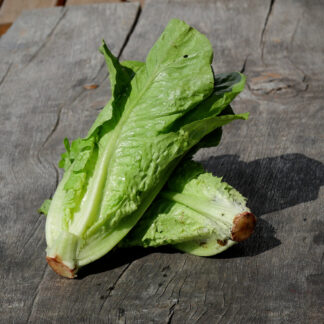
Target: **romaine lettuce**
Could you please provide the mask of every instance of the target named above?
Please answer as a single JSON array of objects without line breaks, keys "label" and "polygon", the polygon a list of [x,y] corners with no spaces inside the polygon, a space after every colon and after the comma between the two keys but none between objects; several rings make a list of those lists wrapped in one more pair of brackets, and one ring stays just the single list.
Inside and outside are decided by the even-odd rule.
[{"label": "romaine lettuce", "polygon": [[135,62],[127,62],[122,65],[104,43],[99,50],[104,54],[110,74],[112,98],[101,112],[84,139],[77,139],[70,144],[65,140],[66,151],[62,156],[59,166],[65,169],[65,173],[55,193],[49,209],[46,224],[47,261],[56,272],[66,277],[73,278],[79,268],[101,257],[114,247],[132,228],[150,205],[186,152],[192,148],[209,133],[235,119],[246,119],[247,115],[219,115],[225,108],[244,87],[245,79],[241,73],[222,74],[214,76],[211,68],[212,48],[207,38],[180,20],[172,19],[148,55],[145,63]]},{"label": "romaine lettuce", "polygon": [[246,206],[246,199],[232,187],[210,173],[206,173],[198,163],[188,161],[179,165],[173,173],[166,185],[138,223],[120,243],[120,247],[140,246],[147,247],[155,247],[170,244],[183,251],[200,256],[209,256],[217,254],[225,250],[237,242],[244,240],[252,234],[256,221],[255,217]]}]

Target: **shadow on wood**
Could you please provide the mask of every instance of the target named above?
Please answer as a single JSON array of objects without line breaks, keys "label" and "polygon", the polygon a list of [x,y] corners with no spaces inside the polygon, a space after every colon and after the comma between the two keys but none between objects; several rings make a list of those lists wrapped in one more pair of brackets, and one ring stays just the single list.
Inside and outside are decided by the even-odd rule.
[{"label": "shadow on wood", "polygon": [[[321,162],[311,159],[301,154],[287,154],[282,156],[260,159],[250,162],[241,161],[237,155],[224,155],[216,157],[212,157],[206,161],[201,161],[206,170],[218,176],[222,176],[224,180],[240,191],[248,200],[248,204],[252,211],[258,216],[277,211],[316,199],[320,188],[324,183],[324,167]],[[77,278],[81,279],[91,274],[99,273],[123,266],[153,253],[167,253],[171,254],[180,252],[171,247],[166,246],[158,248],[142,248],[138,247],[121,249],[116,248],[105,256],[80,270]],[[257,255],[272,249],[282,243],[275,236],[275,229],[271,224],[259,217],[255,232],[249,239],[214,257],[218,259],[238,258]]]},{"label": "shadow on wood", "polygon": [[164,246],[157,248],[144,248],[140,247],[122,248],[116,248],[101,258],[81,269],[78,273],[77,279],[82,279],[87,276],[90,275],[105,272],[131,263],[136,260],[140,259],[150,254],[155,253],[169,253],[167,254],[182,253],[170,246]]},{"label": "shadow on wood", "polygon": [[[317,199],[320,188],[324,183],[324,167],[322,163],[301,154],[286,154],[280,156],[261,159],[249,162],[240,161],[239,156],[235,155],[225,155],[216,157],[212,157],[205,161],[201,161],[207,171],[211,172],[217,176],[222,176],[224,180],[240,191],[244,196],[248,198],[248,204],[254,214],[259,216],[255,232],[249,239],[216,256],[216,258],[232,258],[257,255],[273,248],[281,244],[280,240],[275,237],[275,230],[273,226],[266,221],[259,217],[263,215]],[[299,215],[305,222],[307,215]]]},{"label": "shadow on wood", "polygon": [[217,259],[221,259],[240,258],[250,256],[255,256],[265,252],[274,248],[280,245],[281,241],[275,237],[276,232],[273,226],[269,223],[261,218],[258,218],[256,227],[254,232],[250,238],[245,241],[241,242],[227,250],[213,257]]},{"label": "shadow on wood", "polygon": [[248,205],[251,209],[253,213],[259,217],[268,213],[280,210],[317,199],[320,188],[324,183],[324,165],[320,162],[310,158],[302,154],[286,154],[281,156],[259,159],[254,161],[248,162],[241,161],[237,155],[224,155],[210,158],[205,161],[200,161],[204,166],[206,170],[217,176],[222,176],[223,180],[227,182],[242,193],[248,200]]}]

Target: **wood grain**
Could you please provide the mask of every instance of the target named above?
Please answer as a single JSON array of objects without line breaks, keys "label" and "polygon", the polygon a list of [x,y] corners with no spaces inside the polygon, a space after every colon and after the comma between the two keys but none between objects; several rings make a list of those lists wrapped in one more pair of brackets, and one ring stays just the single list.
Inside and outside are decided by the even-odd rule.
[{"label": "wood grain", "polygon": [[[324,182],[323,111],[323,32],[320,18],[324,3],[304,0],[248,1],[231,0],[204,1],[147,0],[137,21],[138,5],[119,4],[80,6],[31,13],[35,18],[31,21],[18,20],[0,42],[0,49],[12,54],[5,65],[0,63],[0,102],[1,110],[0,145],[3,152],[0,157],[1,198],[0,275],[0,317],[3,322],[159,323],[320,323],[324,321],[324,255],[323,186]],[[207,35],[215,51],[213,67],[216,72],[242,70],[247,76],[247,88],[233,104],[235,112],[251,112],[248,122],[238,121],[225,127],[220,147],[200,150],[195,158],[201,161],[207,169],[225,179],[249,198],[249,206],[259,218],[255,235],[215,258],[201,258],[180,253],[171,248],[115,250],[82,270],[78,280],[67,280],[59,277],[47,268],[45,261],[44,219],[37,216],[36,210],[43,200],[54,192],[59,176],[55,166],[63,149],[63,137],[73,138],[84,135],[110,95],[103,60],[95,51],[102,36],[122,59],[144,60],[147,53],[168,22],[173,17],[181,18]],[[32,33],[20,35],[21,27],[28,23],[44,26],[44,35],[40,32],[37,42],[32,42]]]},{"label": "wood grain", "polygon": [[22,12],[24,10],[28,10],[40,8],[46,8],[53,7],[57,5],[57,0],[30,0],[26,1],[16,0],[4,0],[0,10],[0,24],[4,24],[13,23],[18,17]]},{"label": "wood grain", "polygon": [[[65,12],[63,8],[52,8],[48,9],[45,9],[33,11],[26,11],[17,19],[15,23],[1,39],[0,54],[0,84],[12,73],[17,70],[22,70],[38,53],[52,34],[58,24],[63,17]],[[39,26],[35,23],[39,23],[42,27],[40,30]]]}]

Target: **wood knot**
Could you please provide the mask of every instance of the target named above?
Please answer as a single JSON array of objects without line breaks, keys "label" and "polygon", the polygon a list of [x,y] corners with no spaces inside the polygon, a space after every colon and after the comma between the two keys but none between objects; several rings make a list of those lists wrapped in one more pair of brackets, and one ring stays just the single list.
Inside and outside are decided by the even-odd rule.
[{"label": "wood knot", "polygon": [[294,75],[283,75],[279,73],[275,72],[262,72],[262,73],[253,77],[249,81],[249,87],[252,93],[257,96],[285,97],[290,97],[295,96],[298,92],[307,90],[307,85],[304,81],[304,79],[300,79]]}]

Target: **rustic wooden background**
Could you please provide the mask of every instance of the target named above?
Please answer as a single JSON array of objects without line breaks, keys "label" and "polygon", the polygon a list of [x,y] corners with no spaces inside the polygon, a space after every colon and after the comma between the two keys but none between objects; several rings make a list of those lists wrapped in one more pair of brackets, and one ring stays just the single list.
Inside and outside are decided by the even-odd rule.
[{"label": "rustic wooden background", "polygon": [[0,0],[0,36],[5,33],[24,10],[29,10],[33,9],[46,8],[61,6],[67,6],[87,4],[107,3],[126,2],[138,2],[142,5],[144,4],[144,0]]},{"label": "rustic wooden background", "polygon": [[[324,219],[323,215],[324,143],[324,55],[323,1],[291,0],[262,1],[254,0],[183,1],[147,0],[142,10],[137,3],[119,3],[57,7],[24,12],[0,40],[0,183],[0,323],[237,323],[324,323]],[[103,37],[119,58],[142,60],[171,17],[183,19],[207,35],[215,49],[214,70],[218,72],[239,70],[247,74],[247,87],[233,105],[236,112],[251,112],[249,121],[237,121],[225,127],[220,147],[200,151],[196,157],[209,170],[223,177],[249,198],[249,205],[259,218],[255,234],[247,241],[216,257],[204,258],[183,254],[171,248],[117,250],[82,270],[77,281],[59,278],[45,263],[44,216],[37,215],[37,209],[44,199],[53,195],[61,173],[56,166],[63,148],[63,137],[84,136],[99,111],[109,99],[110,93],[105,64],[97,49]]]}]

